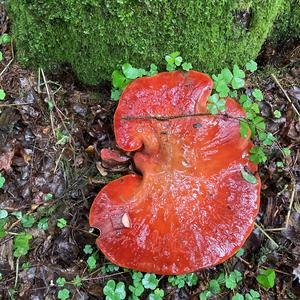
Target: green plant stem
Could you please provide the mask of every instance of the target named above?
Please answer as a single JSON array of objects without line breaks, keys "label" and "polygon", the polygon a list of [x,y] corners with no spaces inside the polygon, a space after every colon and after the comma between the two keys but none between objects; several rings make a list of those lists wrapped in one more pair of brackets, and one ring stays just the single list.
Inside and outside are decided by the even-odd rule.
[{"label": "green plant stem", "polygon": [[268,238],[272,243],[274,243],[275,246],[278,247],[278,244],[271,238],[269,234],[267,234],[265,230],[258,224],[255,222],[254,221],[254,225]]},{"label": "green plant stem", "polygon": [[295,106],[285,90],[282,86],[277,78],[274,74],[271,74],[272,77],[276,83],[282,91],[287,99],[289,101],[297,115],[298,115],[299,118],[300,116],[300,114],[298,110]]}]

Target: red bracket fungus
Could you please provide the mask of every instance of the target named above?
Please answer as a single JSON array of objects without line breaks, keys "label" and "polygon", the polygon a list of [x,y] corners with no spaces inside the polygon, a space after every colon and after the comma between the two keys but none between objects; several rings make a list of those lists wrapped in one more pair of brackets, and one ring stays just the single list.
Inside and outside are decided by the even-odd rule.
[{"label": "red bracket fungus", "polygon": [[242,177],[241,170],[245,167],[253,173],[257,172],[257,166],[249,161],[249,149],[253,146],[249,138],[241,138],[239,131],[239,117],[245,117],[244,109],[232,99],[226,99],[226,115],[209,115],[206,109],[207,98],[210,94],[213,84],[209,76],[196,71],[182,72],[176,71],[137,79],[127,86],[122,95],[114,119],[114,127],[117,144],[125,151],[136,151],[133,157],[136,167],[143,175],[130,174],[113,181],[104,187],[97,196],[90,210],[90,225],[101,230],[97,242],[102,251],[113,263],[128,268],[160,274],[181,274],[216,265],[224,261],[236,253],[251,233],[259,205],[260,181],[258,175],[256,184],[249,183]]}]

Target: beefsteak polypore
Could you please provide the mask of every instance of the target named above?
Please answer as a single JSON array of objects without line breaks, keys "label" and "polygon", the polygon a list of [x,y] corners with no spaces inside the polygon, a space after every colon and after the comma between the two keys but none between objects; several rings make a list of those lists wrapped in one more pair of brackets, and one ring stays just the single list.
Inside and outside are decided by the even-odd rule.
[{"label": "beefsteak polypore", "polygon": [[120,99],[114,118],[114,129],[118,146],[125,151],[135,151],[133,158],[136,167],[143,175],[131,174],[115,180],[106,185],[97,196],[90,211],[90,225],[101,230],[96,243],[108,259],[117,265],[145,272],[151,272],[159,274],[181,274],[216,265],[233,256],[243,244],[253,229],[254,219],[259,209],[260,178],[256,176],[257,184],[248,183],[242,176],[241,170],[245,168],[256,174],[257,166],[249,161],[249,149],[253,146],[249,138],[240,137],[239,117],[244,117],[245,113],[239,104],[232,99],[226,99],[226,115],[209,115],[206,106],[213,84],[209,76],[196,71],[182,72],[177,71],[136,79],[126,87]]}]

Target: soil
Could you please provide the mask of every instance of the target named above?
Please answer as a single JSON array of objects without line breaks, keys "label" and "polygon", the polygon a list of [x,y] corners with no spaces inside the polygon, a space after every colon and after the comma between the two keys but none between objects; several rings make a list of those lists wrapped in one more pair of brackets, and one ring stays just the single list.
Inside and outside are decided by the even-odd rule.
[{"label": "soil", "polygon": [[[109,263],[100,252],[96,270],[88,271],[86,261],[89,256],[82,251],[86,244],[94,245],[98,232],[89,227],[88,219],[89,209],[96,194],[109,181],[117,177],[135,171],[131,161],[125,164],[103,164],[98,154],[102,148],[117,149],[113,132],[113,116],[117,103],[110,100],[110,82],[105,82],[100,86],[91,88],[80,85],[67,67],[61,69],[55,74],[44,74],[43,70],[30,70],[22,68],[14,57],[14,43],[2,45],[4,59],[0,64],[0,87],[6,91],[5,101],[0,103],[0,170],[7,181],[0,193],[0,209],[4,209],[10,213],[17,212],[33,215],[37,220],[48,217],[48,230],[41,230],[35,225],[26,229],[16,217],[10,217],[6,228],[9,233],[0,240],[0,271],[2,275],[0,282],[0,299],[9,299],[15,289],[15,299],[57,299],[58,286],[54,283],[59,276],[71,280],[78,274],[84,281],[80,288],[69,286],[73,299],[104,299],[103,288],[108,278],[131,284],[132,278],[127,270],[104,271],[102,267]],[[266,45],[259,59],[259,72],[247,80],[247,90],[258,85],[266,97],[261,103],[261,111],[266,120],[268,130],[277,136],[278,142],[269,149],[269,160],[258,169],[262,180],[261,205],[256,221],[260,228],[256,227],[244,246],[245,254],[241,257],[233,257],[223,264],[213,268],[196,272],[200,280],[196,286],[179,289],[170,285],[166,276],[161,278],[159,286],[165,290],[165,299],[197,299],[209,281],[225,270],[238,270],[244,275],[244,280],[238,291],[243,294],[252,289],[259,291],[262,299],[300,299],[300,205],[299,201],[300,149],[300,123],[296,110],[300,111],[300,41],[289,41],[282,47],[276,48]],[[33,237],[28,255],[19,259],[19,271],[13,252],[13,239],[15,234],[27,230]],[[273,268],[276,273],[276,286],[272,289],[266,290],[259,286],[255,278],[262,268]],[[275,162],[282,161],[281,147],[288,147],[292,153],[284,161],[285,165],[279,172]],[[0,19],[0,33],[9,32],[8,16]],[[57,221],[63,217],[68,223],[63,229],[57,227]],[[212,299],[230,299],[229,290]],[[276,109],[283,115],[277,119],[272,115]],[[28,269],[20,266],[25,262],[29,263]],[[271,74],[281,83],[281,89]],[[53,198],[45,200],[50,193]]]}]

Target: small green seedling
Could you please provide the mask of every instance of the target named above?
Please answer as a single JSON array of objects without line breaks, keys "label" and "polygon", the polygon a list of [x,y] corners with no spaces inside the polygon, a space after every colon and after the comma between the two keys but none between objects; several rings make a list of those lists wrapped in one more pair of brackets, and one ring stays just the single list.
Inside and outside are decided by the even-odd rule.
[{"label": "small green seedling", "polygon": [[275,284],[275,280],[276,276],[275,272],[273,269],[269,269],[263,270],[265,269],[260,269],[260,272],[261,274],[257,276],[256,277],[257,282],[263,287],[267,289],[272,288],[273,288]]},{"label": "small green seedling", "polygon": [[61,218],[57,220],[57,227],[61,229],[62,229],[67,225],[67,221],[63,218]]},{"label": "small green seedling", "polygon": [[24,232],[17,234],[14,238],[13,244],[13,248],[14,250],[13,255],[18,258],[27,254],[29,250],[29,242],[32,238],[32,235],[28,233]]},{"label": "small green seedling", "polygon": [[8,215],[8,214],[7,210],[3,209],[0,209],[0,219],[5,219]]},{"label": "small green seedling", "polygon": [[275,118],[279,119],[281,116],[281,112],[277,110],[275,110],[274,113],[273,113]]},{"label": "small green seedling", "polygon": [[11,42],[11,38],[9,34],[5,33],[1,35],[0,40],[0,44],[6,44]]},{"label": "small green seedling", "polygon": [[122,300],[126,298],[126,293],[125,286],[124,282],[119,282],[116,284],[114,280],[109,280],[106,284],[103,290],[104,295],[106,295],[106,300]]},{"label": "small green seedling", "polygon": [[154,293],[150,293],[149,296],[149,300],[163,300],[164,294],[164,290],[158,288],[154,290]]},{"label": "small green seedling", "polygon": [[155,290],[156,286],[157,288],[158,282],[158,281],[155,274],[150,273],[146,273],[143,278],[142,281],[143,286],[147,289]]},{"label": "small green seedling", "polygon": [[187,284],[189,286],[193,286],[197,284],[198,282],[198,278],[195,273],[190,273],[188,274],[172,276],[169,276],[168,278],[168,282],[172,284],[174,286],[178,286],[176,287],[181,288],[183,287]]},{"label": "small green seedling", "polygon": [[56,285],[60,287],[63,287],[65,285],[66,281],[66,279],[62,277],[58,277],[56,281]]},{"label": "small green seedling", "polygon": [[21,219],[21,223],[23,227],[27,228],[31,228],[35,222],[35,219],[33,215],[24,215]]},{"label": "small green seedling", "polygon": [[58,299],[62,300],[66,300],[70,298],[70,293],[68,289],[66,288],[63,289],[58,292]]},{"label": "small green seedling", "polygon": [[83,250],[85,254],[92,254],[93,253],[93,249],[91,245],[87,244],[86,244]]},{"label": "small green seedling", "polygon": [[[2,89],[0,89],[0,101],[4,101],[6,96],[6,94],[4,90]],[[0,62],[1,60],[1,53],[0,55]]]},{"label": "small green seedling", "polygon": [[255,72],[257,69],[257,63],[254,61],[252,60],[247,63],[246,64],[246,70],[251,72]]}]

